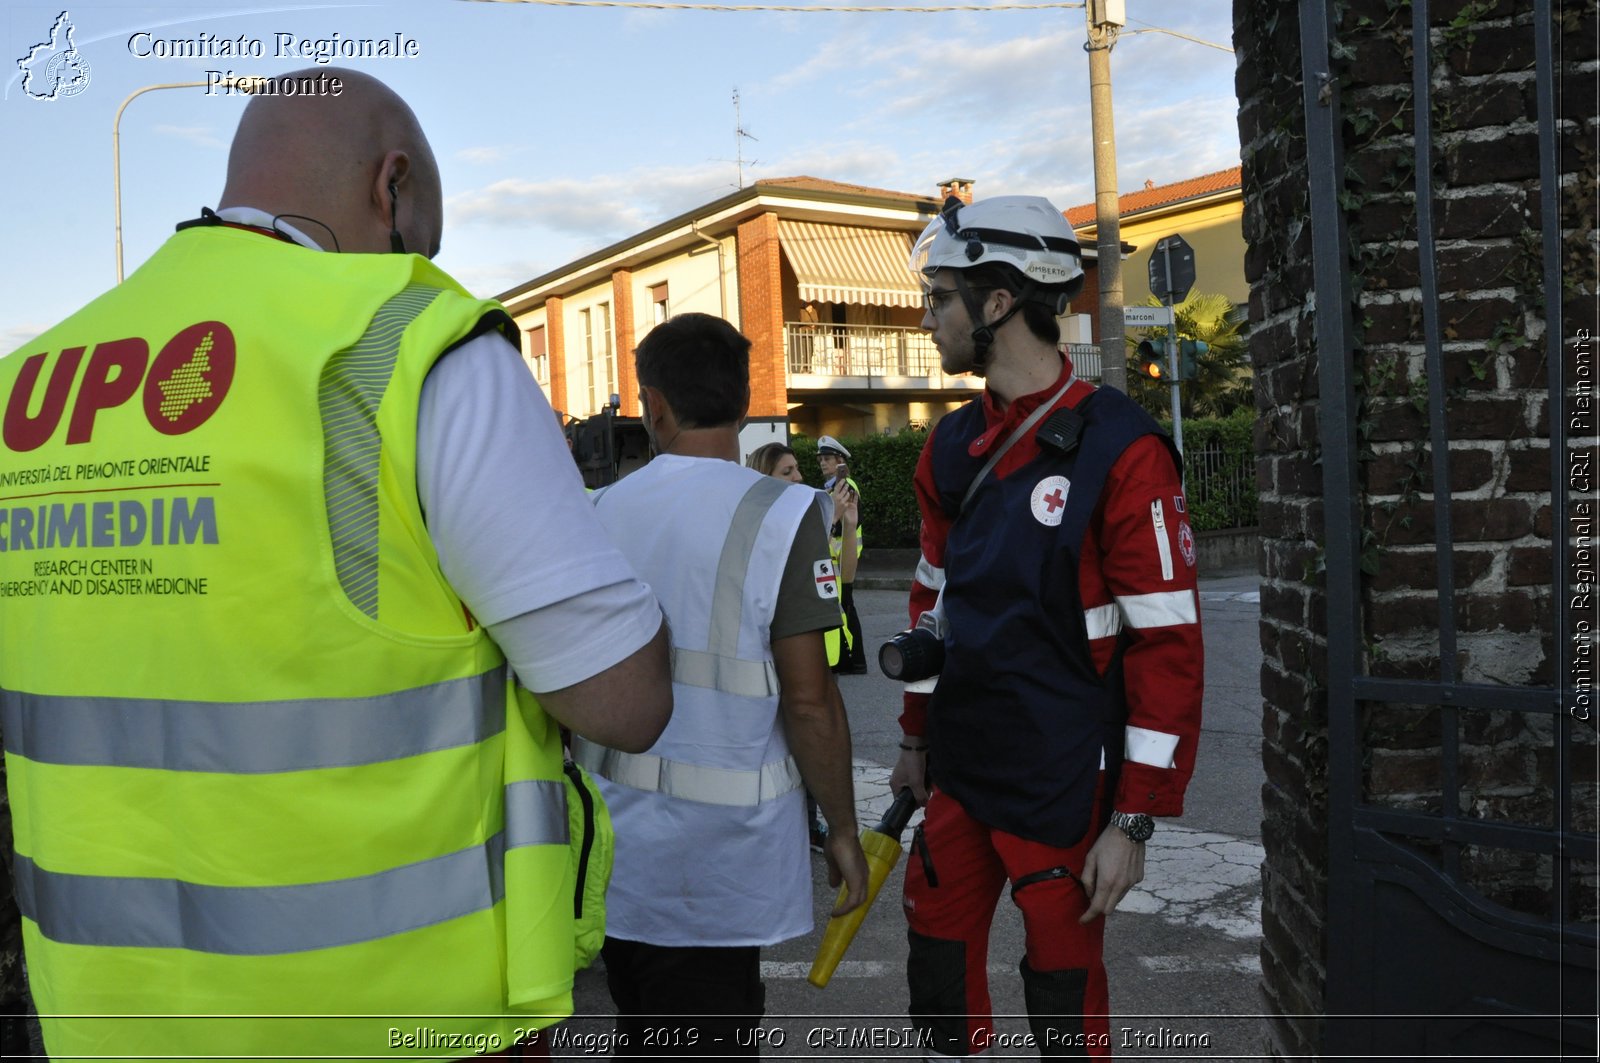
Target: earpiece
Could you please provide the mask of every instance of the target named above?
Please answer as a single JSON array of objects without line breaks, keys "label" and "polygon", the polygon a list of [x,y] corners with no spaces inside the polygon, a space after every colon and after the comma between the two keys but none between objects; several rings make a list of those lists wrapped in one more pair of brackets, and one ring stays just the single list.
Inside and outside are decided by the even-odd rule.
[{"label": "earpiece", "polygon": [[401,254],[406,253],[403,240],[397,228],[397,181],[391,180],[386,187],[391,199],[391,223],[390,240],[392,253]]}]

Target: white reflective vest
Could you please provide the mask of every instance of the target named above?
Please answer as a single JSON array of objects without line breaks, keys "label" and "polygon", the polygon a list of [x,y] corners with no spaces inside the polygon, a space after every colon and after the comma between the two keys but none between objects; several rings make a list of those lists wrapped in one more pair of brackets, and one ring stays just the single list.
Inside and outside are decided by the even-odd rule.
[{"label": "white reflective vest", "polygon": [[574,757],[598,777],[617,830],[616,860],[607,902],[607,936],[659,945],[745,946],[773,944],[811,931],[811,881],[800,779],[779,721],[777,675],[771,658],[770,633],[780,582],[796,532],[813,507],[815,492],[722,460],[664,455],[595,496],[596,511],[608,533],[663,605],[673,637],[674,714],[658,742],[644,754],[627,754],[577,740]]}]

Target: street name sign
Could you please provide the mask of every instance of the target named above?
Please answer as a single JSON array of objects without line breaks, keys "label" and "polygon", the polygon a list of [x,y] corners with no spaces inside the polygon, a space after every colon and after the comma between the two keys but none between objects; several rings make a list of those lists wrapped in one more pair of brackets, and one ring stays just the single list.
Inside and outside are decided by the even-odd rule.
[{"label": "street name sign", "polygon": [[1126,328],[1161,326],[1170,326],[1173,322],[1173,310],[1169,307],[1132,306],[1123,308],[1124,323]]}]

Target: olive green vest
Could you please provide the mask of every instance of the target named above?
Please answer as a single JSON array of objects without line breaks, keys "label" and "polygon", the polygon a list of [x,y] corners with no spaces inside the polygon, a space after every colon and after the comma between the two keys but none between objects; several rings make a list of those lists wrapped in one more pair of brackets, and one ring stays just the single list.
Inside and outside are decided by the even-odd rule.
[{"label": "olive green vest", "polygon": [[443,579],[415,492],[416,424],[421,383],[436,358],[466,337],[510,321],[419,256],[319,253],[254,232],[215,226],[180,231],[125,283],[0,363],[0,700],[29,976],[50,1054],[335,1056],[468,1055],[571,1012],[574,910],[558,726],[512,681],[503,657]]}]

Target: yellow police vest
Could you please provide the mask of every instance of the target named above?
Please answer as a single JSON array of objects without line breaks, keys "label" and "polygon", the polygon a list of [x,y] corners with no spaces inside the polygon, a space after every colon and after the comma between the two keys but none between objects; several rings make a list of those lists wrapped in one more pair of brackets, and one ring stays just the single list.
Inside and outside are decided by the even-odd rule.
[{"label": "yellow police vest", "polygon": [[218,227],[180,231],[126,282],[0,363],[0,698],[28,971],[52,1059],[83,1055],[462,1056],[496,1048],[571,1011],[574,910],[558,727],[512,680],[501,652],[469,616],[441,573],[415,493],[416,420],[422,379],[439,355],[464,338],[510,321],[419,256],[320,253],[249,231]]}]

